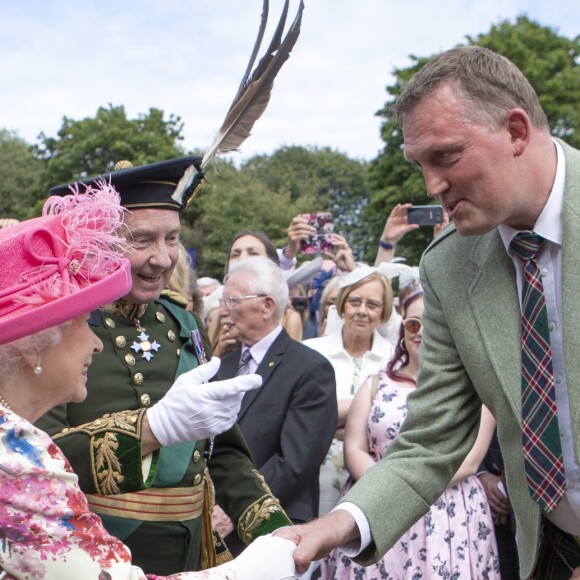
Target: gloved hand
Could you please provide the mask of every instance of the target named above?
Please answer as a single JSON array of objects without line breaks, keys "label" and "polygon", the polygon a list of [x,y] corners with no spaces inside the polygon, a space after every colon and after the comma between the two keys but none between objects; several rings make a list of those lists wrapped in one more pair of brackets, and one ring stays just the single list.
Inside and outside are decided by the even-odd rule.
[{"label": "gloved hand", "polygon": [[213,357],[210,362],[181,375],[177,379],[164,397],[147,411],[147,418],[151,430],[162,446],[168,446],[178,442],[183,442],[208,438],[228,430],[236,421],[244,393],[262,385],[262,378],[257,374],[242,375],[226,380],[207,383],[218,371],[221,363],[219,358]]},{"label": "gloved hand", "polygon": [[236,580],[282,580],[295,578],[295,565],[292,555],[296,545],[290,540],[269,534],[257,538],[237,557],[232,561],[206,571],[205,572],[210,574],[209,578],[236,578]]}]

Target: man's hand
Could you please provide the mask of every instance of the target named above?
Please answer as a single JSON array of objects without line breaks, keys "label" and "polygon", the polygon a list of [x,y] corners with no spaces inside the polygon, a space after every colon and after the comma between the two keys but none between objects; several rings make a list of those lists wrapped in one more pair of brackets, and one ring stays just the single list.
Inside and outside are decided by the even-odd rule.
[{"label": "man's hand", "polygon": [[339,509],[306,524],[280,528],[273,533],[277,537],[281,537],[291,540],[297,545],[293,555],[297,572],[304,573],[309,567],[311,562],[322,558],[329,554],[333,549],[359,538],[358,528],[353,517],[347,511]]},{"label": "man's hand", "polygon": [[162,446],[166,446],[181,442],[204,439],[221,433],[232,427],[236,420],[244,393],[262,385],[262,378],[255,374],[244,375],[221,381],[207,383],[217,372],[221,364],[219,358],[213,357],[210,362],[180,376],[161,400],[147,411],[149,428]]},{"label": "man's hand", "polygon": [[509,513],[509,501],[501,492],[498,488],[498,484],[502,479],[498,476],[488,472],[486,472],[479,475],[479,478],[484,488],[492,513],[492,517],[495,524],[506,524]]}]

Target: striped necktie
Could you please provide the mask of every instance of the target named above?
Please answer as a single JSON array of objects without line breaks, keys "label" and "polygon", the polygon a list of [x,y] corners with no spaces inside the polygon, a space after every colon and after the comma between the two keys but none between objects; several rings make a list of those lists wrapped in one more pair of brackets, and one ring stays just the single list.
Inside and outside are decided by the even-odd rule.
[{"label": "striped necktie", "polygon": [[523,267],[521,333],[522,338],[521,353],[522,424],[524,457],[526,477],[531,496],[546,512],[553,511],[566,492],[566,484],[558,422],[552,359],[552,353],[549,334],[548,319],[540,270],[536,258],[543,240],[541,236],[532,232],[526,231],[516,235],[510,247],[514,255],[520,259]]},{"label": "striped necktie", "polygon": [[249,348],[242,352],[238,365],[237,376],[250,374],[250,364],[252,360],[252,356]]}]

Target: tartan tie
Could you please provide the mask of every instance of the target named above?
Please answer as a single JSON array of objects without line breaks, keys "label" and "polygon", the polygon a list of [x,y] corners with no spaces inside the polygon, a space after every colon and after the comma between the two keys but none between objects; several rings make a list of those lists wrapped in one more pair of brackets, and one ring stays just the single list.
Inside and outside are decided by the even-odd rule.
[{"label": "tartan tie", "polygon": [[242,352],[239,362],[237,372],[237,376],[250,374],[250,363],[252,359],[252,356],[249,348]]},{"label": "tartan tie", "polygon": [[532,232],[526,231],[518,233],[511,243],[510,247],[513,253],[521,260],[523,269],[521,331],[522,339],[521,357],[522,369],[521,387],[522,391],[522,422],[523,446],[526,478],[531,496],[547,513],[556,508],[566,491],[566,484],[558,422],[552,361],[552,354],[549,335],[547,313],[540,270],[536,258],[543,240],[541,236]]}]

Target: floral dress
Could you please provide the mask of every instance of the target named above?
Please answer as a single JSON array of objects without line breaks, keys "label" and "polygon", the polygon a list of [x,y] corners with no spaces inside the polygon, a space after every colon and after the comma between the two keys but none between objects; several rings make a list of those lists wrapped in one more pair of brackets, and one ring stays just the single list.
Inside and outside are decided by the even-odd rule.
[{"label": "floral dress", "polygon": [[[470,476],[461,482],[447,488],[424,517],[412,526],[395,544],[376,565],[365,567],[359,566],[337,548],[321,563],[321,578],[338,580],[358,579],[410,580],[442,578],[448,580],[499,579],[499,563],[491,513],[483,487],[476,476]],[[406,398],[413,388],[393,381],[382,371],[379,375],[379,386],[368,417],[367,429],[370,452],[376,462],[381,459],[389,445],[397,435],[407,414]]]},{"label": "floral dress", "polygon": [[[0,406],[0,580],[18,579],[35,580],[39,579],[62,580],[117,580],[160,579],[164,577],[144,574],[140,568],[132,566],[129,549],[119,540],[106,531],[97,515],[90,512],[85,495],[79,488],[77,478],[64,455],[48,435],[11,411]],[[235,571],[221,568],[213,570],[181,573],[169,577],[176,580],[237,579]]]}]

